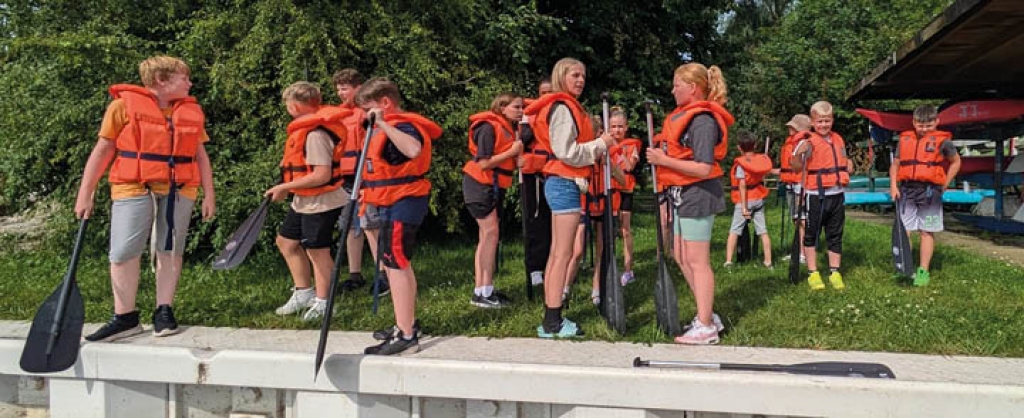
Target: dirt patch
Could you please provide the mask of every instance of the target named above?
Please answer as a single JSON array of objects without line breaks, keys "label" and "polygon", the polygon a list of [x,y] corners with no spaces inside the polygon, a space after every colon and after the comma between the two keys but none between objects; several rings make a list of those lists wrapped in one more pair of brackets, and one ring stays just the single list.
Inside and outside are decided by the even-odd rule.
[{"label": "dirt patch", "polygon": [[[953,246],[1004,262],[1024,267],[1024,236],[1002,235],[976,229],[959,221],[947,214],[944,220],[945,231],[937,236],[937,244]],[[853,210],[847,210],[847,217],[861,221],[892,226],[893,219],[891,214],[883,214]]]}]

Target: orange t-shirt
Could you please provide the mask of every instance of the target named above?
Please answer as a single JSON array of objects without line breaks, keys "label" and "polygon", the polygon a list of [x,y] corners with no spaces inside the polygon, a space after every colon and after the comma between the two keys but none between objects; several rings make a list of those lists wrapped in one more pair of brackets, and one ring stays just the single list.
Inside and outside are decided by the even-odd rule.
[{"label": "orange t-shirt", "polygon": [[[125,104],[122,99],[114,99],[108,106],[100,127],[99,135],[100,139],[114,141],[128,123],[128,117]],[[111,200],[117,200],[145,195],[147,191],[147,185],[143,183],[111,183]],[[165,195],[169,192],[169,183],[148,183],[148,189],[156,194]],[[185,186],[179,189],[181,195],[192,200],[197,200],[199,186]],[[170,117],[174,108],[161,109],[165,117]],[[201,143],[209,142],[209,138],[204,129],[201,135]]]}]

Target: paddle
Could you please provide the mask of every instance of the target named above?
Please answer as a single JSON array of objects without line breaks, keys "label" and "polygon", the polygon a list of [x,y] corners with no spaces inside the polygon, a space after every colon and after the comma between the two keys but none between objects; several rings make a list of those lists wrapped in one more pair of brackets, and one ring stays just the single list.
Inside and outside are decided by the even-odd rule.
[{"label": "paddle", "polygon": [[[611,182],[611,165],[610,152],[606,152],[604,156],[603,178],[604,206],[604,222],[602,222],[602,257],[600,261],[601,275],[600,291],[601,297],[601,302],[605,317],[610,326],[620,334],[624,334],[626,330],[625,306],[622,289],[619,283],[619,272],[616,264],[615,239]],[[604,92],[602,97],[604,132],[610,132],[608,93]]]},{"label": "paddle", "polygon": [[265,197],[255,211],[242,223],[232,235],[225,247],[212,264],[213,270],[227,270],[235,268],[243,262],[257,240],[267,215],[270,202],[270,197]]},{"label": "paddle", "polygon": [[[521,166],[518,170],[519,189],[521,209],[521,215],[522,237],[524,244],[529,244],[528,233],[527,216],[532,216],[527,213],[525,202],[527,198],[524,183],[524,177]],[[529,301],[534,301],[534,293],[528,255],[529,249],[524,247],[524,269],[526,281],[526,289]],[[519,123],[516,135],[516,140],[522,142],[522,131],[525,125],[529,126],[525,119]]]},{"label": "paddle", "polygon": [[76,271],[88,221],[85,217],[80,222],[68,268],[61,284],[43,303],[37,311],[25,343],[19,365],[24,371],[32,373],[46,373],[62,371],[69,368],[76,362],[79,351],[84,320],[84,307],[81,294],[76,281]]},{"label": "paddle", "polygon": [[802,218],[805,210],[806,200],[806,189],[805,187],[807,174],[806,167],[806,155],[805,153],[801,179],[801,188],[798,196],[797,209],[796,215],[793,219],[794,223],[794,228],[793,237],[790,250],[790,261],[788,274],[790,282],[794,285],[800,283],[800,256],[802,253],[802,243],[800,240],[800,222],[803,222]]},{"label": "paddle", "polygon": [[330,280],[330,287],[324,314],[321,321],[321,326],[315,359],[314,380],[315,381],[323,362],[330,323],[333,312],[333,307],[337,289],[336,288],[341,267],[341,263],[337,262],[342,257],[351,223],[356,218],[356,210],[359,205],[362,178],[372,134],[374,133],[375,113],[370,113],[367,117],[367,130],[364,140],[362,150],[359,156],[353,188],[350,194],[350,201],[346,208],[347,216],[342,217],[341,232],[334,259],[335,261]]},{"label": "paddle", "polygon": [[[658,214],[656,218],[657,260],[657,276],[654,287],[655,297],[656,318],[659,329],[666,334],[673,337],[682,333],[678,315],[678,304],[676,290],[665,260],[664,235],[661,219],[661,205],[658,200],[657,170],[655,164],[650,164],[652,184]],[[648,146],[654,148],[654,127],[652,109],[652,101],[648,100],[645,103],[648,134]]]},{"label": "paddle", "polygon": [[877,363],[847,362],[816,362],[785,365],[781,364],[712,363],[673,361],[643,360],[639,357],[635,357],[633,364],[635,368],[645,367],[720,370],[761,371],[795,374],[827,376],[895,379],[895,374],[888,366]]},{"label": "paddle", "polygon": [[744,220],[744,226],[741,233],[738,238],[737,248],[736,252],[737,256],[737,263],[744,263],[750,261],[753,257],[753,250],[751,241],[750,220]]},{"label": "paddle", "polygon": [[893,257],[893,264],[897,273],[905,277],[913,277],[915,273],[916,267],[914,264],[912,248],[908,233],[901,218],[901,214],[906,203],[906,198],[901,196],[897,201],[897,210],[894,216],[894,221],[892,231],[891,249]]}]

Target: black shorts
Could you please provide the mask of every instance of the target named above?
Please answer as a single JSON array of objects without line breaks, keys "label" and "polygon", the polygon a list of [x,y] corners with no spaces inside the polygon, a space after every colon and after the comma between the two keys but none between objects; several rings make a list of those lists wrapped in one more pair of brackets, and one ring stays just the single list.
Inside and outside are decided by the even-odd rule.
[{"label": "black shorts", "polygon": [[279,235],[284,238],[297,241],[305,248],[310,249],[329,248],[333,243],[333,233],[336,229],[335,225],[342,211],[342,207],[323,212],[311,214],[301,214],[290,207],[279,230]]},{"label": "black shorts", "polygon": [[463,186],[464,203],[467,209],[474,219],[484,219],[503,201],[504,195],[504,189],[497,188],[497,197],[495,194],[495,188],[491,185],[481,184],[467,175],[464,175]]},{"label": "black shorts", "polygon": [[632,212],[633,206],[633,192],[629,192],[619,191],[620,199],[620,204],[619,208],[620,212]]},{"label": "black shorts", "polygon": [[415,242],[416,234],[419,225],[405,223],[393,220],[384,227],[379,238],[380,243],[381,261],[386,267],[396,269],[405,269],[411,267],[411,261],[415,252]]}]

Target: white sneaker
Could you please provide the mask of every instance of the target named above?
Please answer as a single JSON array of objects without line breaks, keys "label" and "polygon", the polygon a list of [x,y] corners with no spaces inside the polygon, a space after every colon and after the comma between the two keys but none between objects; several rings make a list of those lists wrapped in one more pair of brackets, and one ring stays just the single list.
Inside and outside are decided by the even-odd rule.
[{"label": "white sneaker", "polygon": [[[716,330],[720,332],[724,330],[724,325],[720,317],[717,313],[713,313],[713,324]],[[700,322],[696,315],[688,326],[691,327]]]},{"label": "white sneaker", "polygon": [[275,310],[275,313],[279,315],[290,315],[298,312],[311,306],[315,297],[315,291],[312,287],[305,289],[295,289],[287,302],[283,305]]},{"label": "white sneaker", "polygon": [[532,286],[538,286],[543,284],[544,280],[542,271],[534,271],[530,273],[531,282]]},{"label": "white sneaker", "polygon": [[327,301],[328,300],[324,299],[314,298],[314,300],[310,307],[303,316],[302,319],[305,321],[313,321],[318,320],[325,314]]},{"label": "white sneaker", "polygon": [[706,325],[698,321],[697,320],[688,331],[682,335],[675,338],[676,343],[692,345],[711,345],[718,344],[719,340],[718,331],[714,325]]}]

